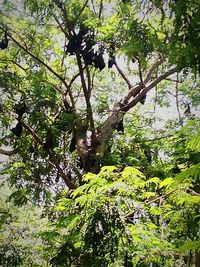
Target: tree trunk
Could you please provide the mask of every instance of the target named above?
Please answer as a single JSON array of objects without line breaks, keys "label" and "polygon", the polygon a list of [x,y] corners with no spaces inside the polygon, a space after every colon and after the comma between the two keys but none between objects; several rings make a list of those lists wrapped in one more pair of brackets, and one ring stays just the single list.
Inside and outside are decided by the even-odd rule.
[{"label": "tree trunk", "polygon": [[200,251],[197,251],[196,249],[195,254],[195,267],[200,267]]}]

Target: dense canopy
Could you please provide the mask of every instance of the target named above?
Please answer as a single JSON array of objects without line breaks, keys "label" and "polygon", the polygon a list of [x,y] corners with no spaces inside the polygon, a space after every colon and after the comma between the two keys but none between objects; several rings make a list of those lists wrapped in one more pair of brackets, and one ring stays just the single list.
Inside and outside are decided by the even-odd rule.
[{"label": "dense canopy", "polygon": [[35,0],[6,1],[0,5],[0,127],[1,181],[2,201],[0,226],[2,233],[0,248],[0,266],[152,266],[200,266],[200,218],[199,214],[200,200],[200,127],[199,123],[200,83],[199,77],[200,67],[200,0],[170,0],[166,1],[150,0]]}]

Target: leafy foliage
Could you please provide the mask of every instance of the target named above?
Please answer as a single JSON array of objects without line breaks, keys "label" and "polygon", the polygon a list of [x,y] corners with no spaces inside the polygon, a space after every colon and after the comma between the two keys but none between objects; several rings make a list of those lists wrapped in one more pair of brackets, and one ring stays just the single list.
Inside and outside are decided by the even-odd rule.
[{"label": "leafy foliage", "polygon": [[200,254],[199,234],[200,224],[199,208],[200,200],[200,155],[199,120],[197,116],[200,96],[199,69],[199,0],[179,1],[172,0],[164,1],[103,0],[93,1],[58,0],[48,1],[21,0],[16,2],[5,0],[0,9],[0,95],[2,100],[0,104],[0,153],[10,157],[1,168],[2,182],[2,191],[9,192],[2,198],[0,227],[2,233],[0,249],[0,266],[134,266],[138,267],[153,266],[197,266],[197,260]]}]

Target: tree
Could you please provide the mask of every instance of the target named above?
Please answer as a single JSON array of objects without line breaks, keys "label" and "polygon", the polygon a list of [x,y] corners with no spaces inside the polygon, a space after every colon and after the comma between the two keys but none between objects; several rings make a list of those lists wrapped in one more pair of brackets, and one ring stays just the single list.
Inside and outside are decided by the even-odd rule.
[{"label": "tree", "polygon": [[42,239],[39,235],[41,231],[44,231],[48,229],[48,222],[47,218],[41,218],[42,210],[41,208],[37,207],[30,203],[22,207],[18,207],[14,206],[12,201],[9,201],[9,197],[13,191],[6,186],[1,187],[1,191],[0,228],[1,233],[0,256],[0,262],[1,266],[44,266],[47,258],[43,256],[42,243]]},{"label": "tree", "polygon": [[[16,4],[11,1],[5,1],[1,11],[1,66],[1,96],[4,101],[0,105],[1,115],[1,153],[10,156],[3,172],[7,174],[10,184],[15,186],[17,193],[11,194],[16,200],[16,194],[22,203],[26,203],[30,199],[36,203],[44,203],[48,205],[60,197],[64,183],[69,190],[78,190],[87,184],[86,173],[94,173],[91,177],[101,179],[100,170],[102,166],[119,164],[123,167],[133,165],[141,170],[148,179],[158,176],[162,180],[181,171],[180,165],[185,161],[188,168],[197,163],[199,151],[189,151],[183,156],[188,133],[184,132],[176,133],[178,141],[169,147],[170,137],[174,138],[174,132],[192,118],[191,106],[196,107],[199,103],[199,82],[198,78],[199,68],[199,1],[101,1],[88,0],[83,2],[72,1],[46,0],[41,1],[23,0]],[[165,134],[166,142],[154,131],[150,131],[154,121],[153,116],[146,118],[137,111],[137,107],[142,110],[141,105],[147,106],[145,100],[154,89],[156,93],[155,102],[164,106],[169,93],[174,94],[179,118],[176,122],[170,124],[171,132]],[[163,152],[171,158],[170,164],[159,159],[158,149],[164,144]],[[71,249],[74,255],[70,255],[70,265],[72,259],[77,258],[77,251],[70,242]],[[147,122],[149,128],[139,129],[135,126],[142,125]],[[126,120],[126,135],[118,134],[124,131],[124,120]],[[94,215],[103,216],[96,209]],[[185,114],[181,114],[181,108],[185,110]],[[193,88],[188,93],[187,87]],[[111,226],[108,231],[112,232]],[[2,147],[7,146],[9,150]]]}]

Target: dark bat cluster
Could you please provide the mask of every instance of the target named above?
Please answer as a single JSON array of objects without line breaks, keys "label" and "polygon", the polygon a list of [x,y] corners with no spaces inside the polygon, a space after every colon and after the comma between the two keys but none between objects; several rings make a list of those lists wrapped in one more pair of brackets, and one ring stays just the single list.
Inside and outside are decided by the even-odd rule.
[{"label": "dark bat cluster", "polygon": [[[94,65],[94,67],[100,70],[100,71],[104,69],[106,65],[103,57],[104,49],[100,47],[99,51],[94,52],[94,47],[96,43],[94,40],[94,33],[90,33],[92,32],[90,30],[83,27],[82,27],[78,33],[77,34],[73,33],[70,38],[68,43],[66,47],[66,53],[70,55],[74,55],[78,52],[81,54],[84,61],[86,65]],[[111,68],[115,63],[115,58],[113,54],[110,54],[110,57],[108,63],[108,67]]]},{"label": "dark bat cluster", "polygon": [[8,48],[8,39],[7,34],[5,31],[4,37],[0,42],[0,49],[4,50],[4,49]]},{"label": "dark bat cluster", "polygon": [[20,101],[15,107],[15,112],[18,116],[17,118],[18,122],[15,127],[14,126],[11,130],[13,134],[19,138],[20,138],[22,133],[23,127],[21,121],[21,120],[23,116],[26,112],[27,111],[27,107],[24,101]]}]

